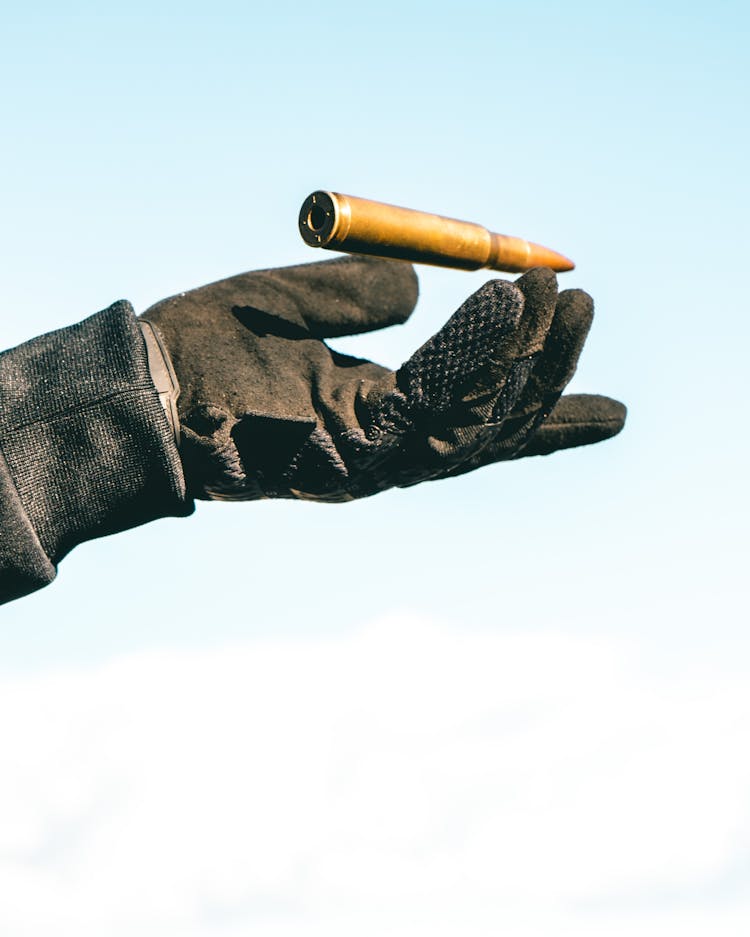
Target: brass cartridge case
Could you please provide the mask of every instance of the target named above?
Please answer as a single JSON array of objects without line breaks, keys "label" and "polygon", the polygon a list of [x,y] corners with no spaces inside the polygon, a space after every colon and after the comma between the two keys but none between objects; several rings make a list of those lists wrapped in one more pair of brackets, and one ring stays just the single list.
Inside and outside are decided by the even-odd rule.
[{"label": "brass cartridge case", "polygon": [[367,254],[421,263],[469,270],[488,269],[510,272],[522,272],[536,266],[547,266],[558,272],[574,269],[573,262],[553,250],[520,238],[494,233],[477,224],[333,192],[317,191],[306,198],[300,210],[299,221],[300,232],[307,245],[352,253]]}]

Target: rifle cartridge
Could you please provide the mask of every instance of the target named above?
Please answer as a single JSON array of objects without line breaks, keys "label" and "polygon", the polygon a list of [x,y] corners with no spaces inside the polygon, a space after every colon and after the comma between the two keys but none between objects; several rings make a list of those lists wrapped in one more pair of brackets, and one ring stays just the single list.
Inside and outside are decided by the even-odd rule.
[{"label": "rifle cartridge", "polygon": [[477,224],[333,192],[316,191],[306,198],[300,210],[299,229],[304,240],[310,246],[361,254],[367,254],[421,263],[469,270],[488,269],[510,272],[523,272],[536,266],[547,266],[558,272],[574,269],[573,262],[553,250],[520,238],[494,233]]}]

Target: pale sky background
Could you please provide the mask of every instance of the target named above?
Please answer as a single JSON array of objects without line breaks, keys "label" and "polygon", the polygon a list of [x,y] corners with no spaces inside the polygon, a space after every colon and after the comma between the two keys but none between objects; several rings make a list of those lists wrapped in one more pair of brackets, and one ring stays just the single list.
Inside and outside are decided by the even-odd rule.
[{"label": "pale sky background", "polygon": [[[438,3],[242,3],[14,4],[0,2],[1,348],[75,321],[124,297],[142,311],[158,299],[243,270],[320,259],[296,233],[297,210],[308,191],[325,187],[461,217],[557,247],[578,262],[560,285],[585,287],[595,298],[596,319],[572,389],[616,396],[630,407],[625,433],[601,446],[516,463],[343,506],[297,504],[199,505],[197,513],[82,546],[65,560],[52,587],[0,609],[0,934],[19,935],[374,935],[735,935],[750,933],[750,643],[747,625],[747,414],[750,14],[745,3]],[[438,327],[486,275],[422,268],[420,305],[408,326],[338,344],[395,367]]]}]

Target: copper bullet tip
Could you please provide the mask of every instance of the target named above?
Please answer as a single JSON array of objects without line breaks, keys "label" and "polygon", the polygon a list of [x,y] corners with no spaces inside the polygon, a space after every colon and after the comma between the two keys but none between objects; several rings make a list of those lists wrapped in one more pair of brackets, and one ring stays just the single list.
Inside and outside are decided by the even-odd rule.
[{"label": "copper bullet tip", "polygon": [[560,253],[548,248],[530,242],[530,258],[533,262],[533,266],[546,266],[551,268],[557,272],[564,272],[572,270],[575,268],[574,262]]}]

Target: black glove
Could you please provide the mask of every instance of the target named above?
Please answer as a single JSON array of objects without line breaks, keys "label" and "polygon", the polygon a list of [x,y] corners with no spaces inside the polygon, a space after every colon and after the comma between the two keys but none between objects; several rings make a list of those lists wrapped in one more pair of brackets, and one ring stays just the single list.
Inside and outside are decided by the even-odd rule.
[{"label": "black glove", "polygon": [[488,463],[595,442],[618,433],[626,418],[624,405],[604,397],[572,396],[555,403],[572,375],[592,319],[591,297],[574,289],[558,295],[555,275],[545,267],[532,270],[515,282],[489,281],[467,300],[442,329],[396,372],[331,350],[322,339],[374,330],[408,319],[418,296],[414,270],[405,263],[351,256],[326,262],[244,274],[167,299],[150,308],[144,315],[161,333],[181,386],[178,410],[182,434],[181,452],[189,493],[196,497],[249,500],[265,497],[291,497],[325,501],[343,501],[426,480],[456,475]]}]

